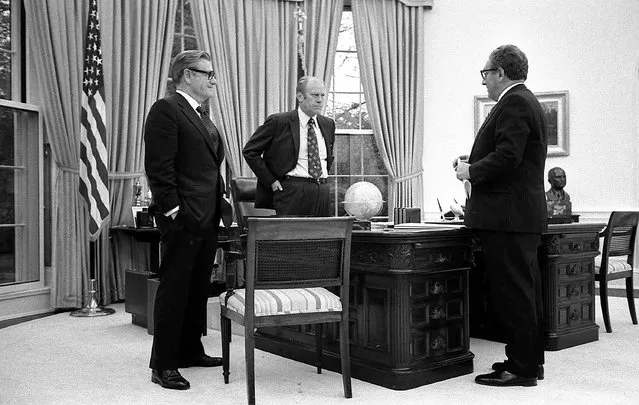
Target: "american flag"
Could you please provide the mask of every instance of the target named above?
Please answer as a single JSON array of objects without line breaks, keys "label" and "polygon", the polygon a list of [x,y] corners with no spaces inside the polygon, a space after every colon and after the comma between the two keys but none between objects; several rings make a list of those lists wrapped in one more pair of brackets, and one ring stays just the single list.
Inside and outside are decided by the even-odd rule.
[{"label": "american flag", "polygon": [[104,89],[103,82],[103,70],[98,15],[97,0],[91,0],[88,19],[84,66],[81,117],[80,174],[79,191],[85,203],[90,214],[89,237],[91,241],[95,241],[99,235],[103,222],[109,217],[109,201],[106,140]]}]

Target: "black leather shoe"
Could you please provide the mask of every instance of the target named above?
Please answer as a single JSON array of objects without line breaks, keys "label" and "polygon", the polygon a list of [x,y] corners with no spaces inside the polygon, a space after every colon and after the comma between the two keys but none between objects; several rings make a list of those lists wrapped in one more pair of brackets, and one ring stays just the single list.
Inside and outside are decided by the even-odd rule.
[{"label": "black leather shoe", "polygon": [[537,377],[524,377],[518,376],[507,371],[494,371],[494,372],[477,376],[475,379],[476,383],[484,385],[500,387],[513,386],[523,386],[528,387],[537,385]]},{"label": "black leather shoe", "polygon": [[[505,371],[506,369],[506,362],[496,362],[492,364],[492,369],[496,371]],[[538,365],[537,370],[537,379],[539,380],[543,380],[544,378],[544,366],[542,365]]]},{"label": "black leather shoe", "polygon": [[212,357],[205,354],[194,358],[190,358],[180,362],[179,366],[180,368],[197,367],[218,367],[222,365],[222,358],[218,357]]},{"label": "black leather shoe", "polygon": [[153,369],[152,372],[151,382],[158,384],[164,388],[170,389],[181,390],[185,390],[190,388],[190,383],[186,379],[182,377],[178,370],[159,370]]}]

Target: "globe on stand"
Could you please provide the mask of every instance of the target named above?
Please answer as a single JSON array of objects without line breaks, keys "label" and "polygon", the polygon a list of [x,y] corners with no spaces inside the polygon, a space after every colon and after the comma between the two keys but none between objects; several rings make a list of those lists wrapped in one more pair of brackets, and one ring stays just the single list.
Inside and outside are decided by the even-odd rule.
[{"label": "globe on stand", "polygon": [[343,203],[346,212],[350,215],[355,217],[354,229],[370,230],[370,219],[379,213],[384,203],[380,190],[373,183],[363,181],[352,184],[346,192]]}]

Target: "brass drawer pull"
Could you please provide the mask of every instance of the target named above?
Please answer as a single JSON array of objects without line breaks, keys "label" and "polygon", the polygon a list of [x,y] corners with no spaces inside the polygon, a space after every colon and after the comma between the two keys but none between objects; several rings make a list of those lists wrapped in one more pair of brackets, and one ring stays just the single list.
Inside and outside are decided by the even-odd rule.
[{"label": "brass drawer pull", "polygon": [[437,305],[432,308],[431,313],[431,319],[446,319],[446,314],[442,307],[438,305]]},{"label": "brass drawer pull", "polygon": [[435,282],[430,285],[430,293],[434,295],[442,294],[444,292],[444,288],[443,284],[438,281]]},{"label": "brass drawer pull", "polygon": [[446,257],[440,252],[436,257],[434,260],[434,263],[438,264],[442,264],[449,263],[450,261],[450,259]]},{"label": "brass drawer pull", "polygon": [[570,316],[570,319],[574,321],[579,319],[579,316],[577,310],[573,310],[573,311]]},{"label": "brass drawer pull", "polygon": [[575,287],[576,288],[573,288],[570,294],[571,296],[575,296],[580,295],[580,293],[579,289]]},{"label": "brass drawer pull", "polygon": [[570,242],[569,244],[569,248],[570,250],[579,252],[583,250],[583,242],[579,241],[581,242]]}]

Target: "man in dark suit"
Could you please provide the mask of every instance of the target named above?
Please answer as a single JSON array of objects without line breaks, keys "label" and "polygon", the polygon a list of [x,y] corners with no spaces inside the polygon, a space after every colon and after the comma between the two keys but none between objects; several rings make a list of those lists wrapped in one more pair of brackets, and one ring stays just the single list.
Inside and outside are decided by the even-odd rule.
[{"label": "man in dark suit", "polygon": [[160,281],[154,305],[154,336],[150,365],[153,382],[170,389],[189,389],[190,383],[179,374],[178,368],[197,366],[212,367],[221,365],[221,358],[206,355],[200,338],[206,327],[206,308],[209,282],[216,251],[220,217],[227,214],[231,207],[223,197],[224,185],[220,170],[224,154],[222,139],[201,104],[212,96],[216,82],[208,52],[190,50],[178,54],[172,62],[171,75],[177,94],[158,100],[150,109],[145,126],[145,168],[153,198],[150,210],[155,216],[161,236],[162,257],[159,272]]},{"label": "man in dark suit", "polygon": [[320,114],[323,108],[326,91],[323,81],[315,77],[305,76],[298,81],[296,90],[299,107],[292,111],[270,115],[266,120],[254,133],[243,148],[243,154],[246,161],[258,178],[255,207],[275,209],[277,215],[315,216],[330,216],[330,189],[326,182],[333,159],[333,148],[335,137],[335,124],[333,120]]},{"label": "man in dark suit", "polygon": [[506,361],[493,364],[494,372],[475,377],[477,383],[495,386],[534,386],[543,376],[544,353],[541,287],[540,273],[537,260],[537,249],[547,225],[544,185],[544,169],[547,150],[546,126],[542,109],[537,99],[524,84],[528,70],[528,62],[524,52],[512,45],[504,45],[493,51],[481,73],[483,83],[487,88],[488,96],[497,103],[477,133],[470,157],[460,156],[454,163],[457,179],[470,181],[472,190],[465,209],[465,225],[474,230],[480,239],[491,296],[498,317],[506,333]]}]

